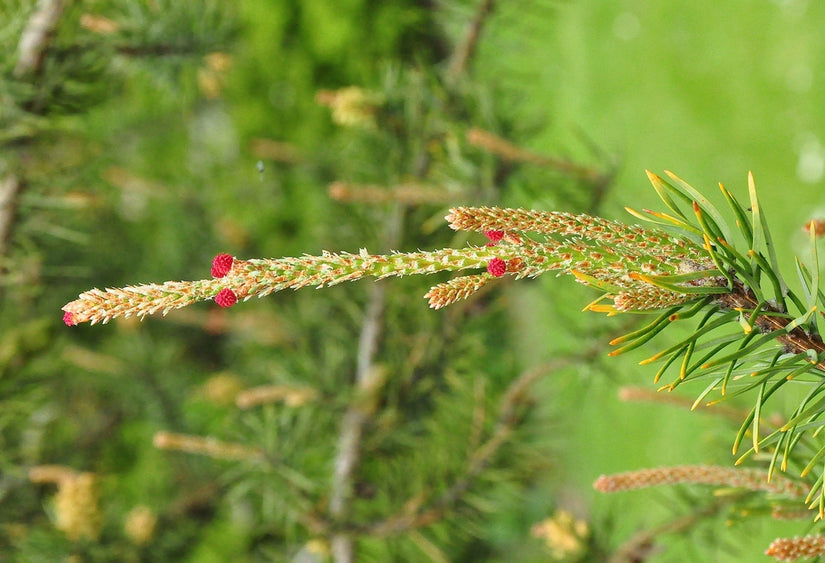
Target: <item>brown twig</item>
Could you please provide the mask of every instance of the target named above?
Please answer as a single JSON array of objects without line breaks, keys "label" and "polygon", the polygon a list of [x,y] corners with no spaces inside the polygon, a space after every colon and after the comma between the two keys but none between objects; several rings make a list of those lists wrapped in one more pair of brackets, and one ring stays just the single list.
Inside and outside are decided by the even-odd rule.
[{"label": "brown twig", "polygon": [[468,65],[474,54],[484,25],[487,18],[493,11],[495,4],[495,0],[482,0],[477,9],[474,17],[468,26],[467,30],[461,43],[457,45],[451,56],[450,62],[447,73],[447,76],[450,81],[454,81],[465,72]]},{"label": "brown twig", "polygon": [[[789,353],[800,354],[812,349],[820,358],[825,352],[825,346],[819,334],[809,333],[800,325],[785,334],[781,334],[775,338],[783,345]],[[723,308],[731,310],[741,309],[747,311],[755,311],[760,305],[754,295],[740,282],[736,281],[732,292],[719,296],[718,300]],[[791,319],[785,315],[774,305],[761,306],[761,311],[774,314],[760,314],[754,325],[765,333],[784,330],[791,323]],[[825,361],[820,361],[815,366],[821,371],[825,371]]]},{"label": "brown twig", "polygon": [[472,128],[466,132],[467,142],[501,158],[506,161],[532,164],[553,169],[567,176],[595,185],[608,184],[612,178],[612,173],[605,174],[591,167],[582,165],[568,159],[542,155],[526,150],[491,132],[478,128]]},{"label": "brown twig", "polygon": [[446,190],[417,183],[406,183],[390,187],[374,185],[362,185],[335,181],[328,186],[328,193],[331,198],[338,201],[375,204],[391,202],[397,202],[407,205],[441,204],[454,202],[466,197],[466,194],[449,192]]}]

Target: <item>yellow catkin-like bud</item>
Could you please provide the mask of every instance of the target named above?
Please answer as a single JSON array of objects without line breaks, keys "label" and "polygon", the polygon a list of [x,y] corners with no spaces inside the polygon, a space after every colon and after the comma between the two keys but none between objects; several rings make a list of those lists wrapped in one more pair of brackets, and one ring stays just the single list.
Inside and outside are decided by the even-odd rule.
[{"label": "yellow catkin-like bud", "polygon": [[239,460],[260,458],[263,452],[258,448],[253,448],[240,444],[220,441],[210,437],[206,437],[172,433],[160,431],[156,433],[153,440],[154,446],[159,449],[180,451],[193,454],[205,455],[213,458]]},{"label": "yellow catkin-like bud", "polygon": [[569,511],[561,509],[555,512],[553,516],[534,525],[531,530],[531,534],[535,537],[544,540],[554,559],[563,560],[572,559],[576,556],[580,556],[586,547],[586,541],[589,534],[589,528],[586,521],[576,519]]},{"label": "yellow catkin-like bud", "polygon": [[808,536],[789,538],[778,538],[771,543],[765,553],[779,561],[793,561],[803,558],[810,558],[825,555],[825,536],[819,535],[812,535]]},{"label": "yellow catkin-like bud", "polygon": [[315,389],[308,387],[301,387],[285,385],[268,385],[251,388],[241,391],[237,396],[235,401],[237,406],[242,409],[247,409],[258,405],[279,402],[283,402],[286,406],[293,407],[298,407],[317,399],[318,393]]},{"label": "yellow catkin-like bud", "polygon": [[615,308],[620,312],[627,311],[637,311],[659,309],[663,309],[683,303],[690,297],[685,294],[671,291],[651,285],[634,288],[633,292],[620,292],[613,299]]},{"label": "yellow catkin-like bud", "polygon": [[232,64],[232,56],[225,53],[219,52],[213,52],[204,57],[205,66],[198,69],[197,76],[198,85],[201,92],[207,99],[214,99],[220,96],[225,84],[225,76]]},{"label": "yellow catkin-like bud", "polygon": [[126,516],[124,524],[124,531],[126,535],[131,541],[137,545],[143,545],[149,542],[154,534],[158,519],[156,514],[147,506],[141,505],[132,509]]},{"label": "yellow catkin-like bud", "polygon": [[594,482],[594,488],[599,491],[609,493],[662,485],[683,484],[701,484],[748,489],[754,491],[761,491],[796,498],[804,498],[809,490],[805,485],[774,474],[769,481],[767,471],[703,465],[686,465],[679,466],[655,468],[601,476]]},{"label": "yellow catkin-like bud", "polygon": [[98,538],[102,527],[102,515],[99,505],[99,491],[96,477],[93,473],[84,472],[62,480],[58,484],[58,490],[54,498],[55,527],[60,530],[71,540],[87,539],[94,540]]},{"label": "yellow catkin-like bud", "polygon": [[70,540],[74,541],[84,538],[93,540],[98,537],[102,526],[102,514],[99,507],[99,493],[97,480],[94,474],[86,472],[79,473],[69,467],[58,465],[42,465],[33,467],[29,470],[28,477],[31,482],[57,484],[58,490],[53,499],[55,527],[65,533]]},{"label": "yellow catkin-like bud", "polygon": [[375,127],[375,115],[379,106],[383,104],[384,100],[382,95],[356,86],[352,86],[333,91],[321,90],[316,95],[316,102],[331,108],[333,122],[341,126],[365,129],[371,129]]}]

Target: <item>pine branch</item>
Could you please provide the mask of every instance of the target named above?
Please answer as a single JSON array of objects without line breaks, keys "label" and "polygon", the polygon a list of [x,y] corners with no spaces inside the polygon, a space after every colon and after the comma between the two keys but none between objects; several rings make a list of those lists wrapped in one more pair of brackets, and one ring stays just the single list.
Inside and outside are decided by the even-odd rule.
[{"label": "pine branch", "polygon": [[[705,259],[702,249],[688,240],[670,236],[663,231],[622,224],[584,215],[492,208],[456,208],[446,217],[453,229],[483,231],[496,242],[487,246],[382,255],[340,253],[292,258],[239,260],[227,255],[219,255],[213,268],[214,279],[151,284],[85,292],[63,308],[67,324],[107,322],[114,318],[164,313],[207,299],[214,299],[223,307],[255,296],[262,297],[276,291],[312,286],[321,287],[371,276],[381,279],[388,277],[486,268],[486,278],[512,275],[519,279],[557,270],[572,274],[581,282],[607,292],[605,297],[613,299],[618,308],[590,306],[593,310],[619,312],[629,305],[638,310],[661,308],[661,303],[693,301],[695,295],[723,292],[712,276],[705,286],[695,283],[694,278],[715,272],[692,266]],[[454,287],[435,286],[427,295],[434,308],[447,305]],[[537,241],[527,237],[526,230],[548,235],[558,234],[566,238]],[[650,283],[649,275],[678,280],[663,286]],[[679,283],[681,272],[687,267],[692,270],[682,276],[688,283]],[[463,290],[459,297],[466,297],[471,291]]]}]

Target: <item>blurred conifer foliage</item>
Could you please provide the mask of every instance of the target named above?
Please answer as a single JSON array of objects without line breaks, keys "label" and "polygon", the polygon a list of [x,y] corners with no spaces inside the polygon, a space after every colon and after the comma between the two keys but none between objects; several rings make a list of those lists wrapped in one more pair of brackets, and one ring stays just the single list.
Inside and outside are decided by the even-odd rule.
[{"label": "blurred conifer foliage", "polygon": [[[535,425],[529,390],[538,377],[572,363],[593,360],[590,352],[539,367],[521,365],[509,346],[507,309],[484,293],[444,315],[433,315],[420,300],[421,281],[343,286],[328,300],[295,293],[231,315],[208,306],[171,314],[166,322],[115,322],[107,332],[67,331],[54,315],[60,302],[95,280],[101,287],[169,275],[202,276],[216,252],[255,256],[366,245],[381,251],[462,243],[439,225],[448,204],[518,198],[527,185],[559,185],[553,197],[575,209],[593,209],[610,182],[609,167],[594,156],[595,167],[527,151],[505,139],[526,126],[512,121],[496,105],[495,86],[472,81],[472,58],[495,2],[419,6],[419,2],[305,2],[129,0],[88,2],[1,0],[0,16],[0,225],[0,558],[16,560],[231,560],[474,559],[525,550],[543,554],[541,541],[522,545],[535,515],[525,516],[519,502],[534,480],[553,471],[549,446]],[[492,533],[502,521],[529,519],[507,538]]]}]

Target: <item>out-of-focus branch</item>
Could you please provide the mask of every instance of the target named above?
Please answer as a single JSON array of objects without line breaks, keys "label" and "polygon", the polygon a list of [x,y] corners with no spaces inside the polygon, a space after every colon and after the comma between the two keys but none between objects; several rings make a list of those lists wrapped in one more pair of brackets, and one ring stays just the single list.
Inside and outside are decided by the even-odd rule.
[{"label": "out-of-focus branch", "polygon": [[451,56],[447,74],[449,80],[454,81],[459,76],[464,73],[475,52],[484,24],[488,16],[492,13],[495,4],[495,0],[482,0],[477,8],[475,16],[468,26],[467,30],[461,43],[457,45]]},{"label": "out-of-focus branch", "polygon": [[18,46],[18,59],[14,71],[14,76],[19,77],[38,71],[42,62],[43,55],[62,15],[63,15],[69,0],[39,0],[35,11],[29,20],[21,36]]},{"label": "out-of-focus branch", "polygon": [[413,206],[427,204],[438,204],[451,203],[466,198],[466,194],[450,192],[442,188],[435,188],[424,184],[414,183],[405,183],[390,187],[374,185],[363,185],[337,181],[328,185],[328,195],[337,201],[377,204],[391,202],[398,202],[405,205]]},{"label": "out-of-focus branch", "polygon": [[8,240],[14,215],[14,205],[17,195],[21,188],[21,183],[19,179],[16,175],[12,174],[0,182],[0,257],[5,255],[8,244]]},{"label": "out-of-focus branch", "polygon": [[[619,389],[618,396],[620,400],[628,402],[646,402],[662,404],[690,410],[696,409],[700,412],[718,416],[738,425],[747,417],[749,411],[716,403],[711,409],[705,405],[694,406],[694,400],[684,397],[636,386],[624,386]],[[777,420],[766,421],[777,427],[782,426],[785,421]]]},{"label": "out-of-focus branch", "polygon": [[[541,155],[525,149],[491,132],[478,128],[472,128],[466,132],[467,142],[484,150],[498,157],[507,162],[526,163],[551,169],[585,184],[590,187],[592,193],[588,211],[593,214],[597,211],[615,176],[617,168],[616,163],[608,163],[604,170],[600,170],[594,167],[581,164],[566,158]],[[604,157],[591,142],[590,149],[599,156]]]},{"label": "out-of-focus branch", "polygon": [[[15,77],[20,78],[38,71],[42,62],[43,55],[65,10],[68,0],[39,0],[35,10],[29,19],[21,35],[18,45],[18,58],[13,73]],[[23,184],[19,177],[12,173],[0,180],[0,257],[5,256],[8,246],[8,242],[11,236],[11,229],[14,217],[15,203]]]},{"label": "out-of-focus branch", "polygon": [[[361,444],[364,427],[372,415],[363,403],[370,402],[373,397],[364,397],[365,394],[374,395],[377,391],[374,381],[377,377],[376,370],[372,363],[373,357],[377,347],[384,305],[385,290],[383,285],[377,283],[372,289],[366,314],[359,341],[356,383],[357,394],[362,395],[359,400],[354,401],[343,416],[338,442],[338,453],[335,460],[329,507],[329,513],[333,520],[340,522],[346,520],[351,511],[354,485],[353,478],[361,457]],[[335,563],[348,563],[354,561],[354,541],[351,535],[343,533],[334,535],[331,541],[332,552]]]},{"label": "out-of-focus branch", "polygon": [[[338,442],[338,452],[334,465],[329,506],[329,515],[335,523],[345,523],[351,512],[354,490],[354,475],[360,461],[363,430],[373,414],[384,381],[382,369],[374,364],[374,358],[382,331],[383,314],[385,302],[385,289],[383,284],[376,284],[372,287],[359,339],[356,374],[356,395],[343,417]],[[350,563],[355,560],[354,537],[348,533],[342,532],[334,535],[331,540],[332,557],[336,563]],[[402,218],[401,208],[397,206],[387,222],[387,242],[392,246],[396,245],[400,237]]]},{"label": "out-of-focus branch", "polygon": [[469,489],[478,475],[488,466],[519,424],[518,410],[528,399],[527,394],[534,383],[544,376],[569,366],[593,360],[604,348],[604,344],[598,344],[582,353],[559,358],[527,370],[511,383],[502,399],[494,431],[490,437],[469,454],[465,472],[448,488],[438,497],[429,504],[424,503],[422,498],[417,497],[410,500],[402,511],[381,521],[359,528],[357,532],[373,536],[386,536],[402,533],[428,525],[441,519]]},{"label": "out-of-focus branch", "polygon": [[471,144],[478,147],[507,161],[514,162],[528,163],[553,169],[568,176],[590,183],[596,184],[602,182],[606,174],[592,167],[582,165],[568,159],[542,155],[526,150],[491,132],[476,128],[471,128],[466,135],[467,141]]},{"label": "out-of-focus branch", "polygon": [[629,563],[642,562],[647,560],[658,551],[656,542],[665,534],[677,534],[685,532],[696,526],[700,522],[719,513],[722,509],[730,504],[730,498],[723,498],[706,507],[699,508],[692,513],[675,519],[656,527],[638,532],[620,546],[607,559],[608,563]]}]

